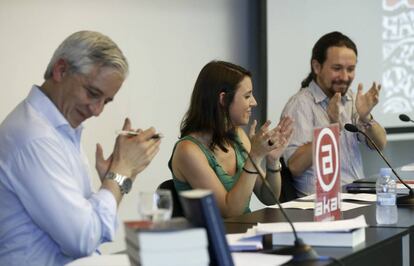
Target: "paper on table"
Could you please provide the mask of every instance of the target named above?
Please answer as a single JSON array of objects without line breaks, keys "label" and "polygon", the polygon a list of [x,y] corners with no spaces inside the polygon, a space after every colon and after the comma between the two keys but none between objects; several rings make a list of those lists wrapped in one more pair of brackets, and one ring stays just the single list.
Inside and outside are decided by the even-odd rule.
[{"label": "paper on table", "polygon": [[[286,209],[292,208],[297,209],[304,209],[302,210],[310,209],[314,209],[314,202],[312,201],[291,201],[280,204]],[[341,211],[345,211],[362,207],[368,206],[370,204],[361,204],[346,202],[342,202],[341,205]],[[278,208],[278,205],[272,205],[267,207],[274,208]]]},{"label": "paper on table", "polygon": [[[376,200],[376,195],[371,193],[341,193],[341,199],[344,200],[367,201],[365,202],[375,202]],[[315,194],[313,194],[300,198],[296,199],[296,201],[309,201],[314,200],[315,196]]]},{"label": "paper on table", "polygon": [[[397,193],[400,194],[408,194],[408,189],[401,183],[397,183]],[[405,182],[407,183],[409,187],[414,188],[414,184]]]},{"label": "paper on table", "polygon": [[401,171],[414,171],[414,163],[409,164],[405,165],[400,168]]},{"label": "paper on table", "polygon": [[128,257],[126,254],[115,254],[111,255],[95,255],[78,259],[71,262],[65,265],[66,266],[92,266],[96,265],[105,266],[111,266],[115,265],[120,266],[129,266],[131,265]]},{"label": "paper on table", "polygon": [[[296,231],[301,232],[333,232],[350,231],[354,229],[368,227],[364,216],[360,214],[357,218],[332,221],[314,222],[293,222]],[[258,223],[258,225],[248,230],[247,234],[251,233],[255,231],[256,234],[261,233],[291,232],[292,230],[291,225],[286,222],[281,222],[279,223]]]},{"label": "paper on table", "polygon": [[363,207],[371,205],[369,204],[362,204],[347,202],[342,202],[341,205],[341,211],[346,211],[354,209]]},{"label": "paper on table", "polygon": [[258,236],[247,239],[244,239],[245,234],[244,233],[241,233],[237,234],[226,234],[226,238],[229,245],[231,251],[244,251],[259,250],[263,249],[262,236]]},{"label": "paper on table", "polygon": [[248,266],[255,265],[266,266],[270,266],[281,265],[289,261],[292,257],[292,256],[285,255],[265,254],[256,252],[250,253],[252,252],[232,252],[233,261],[236,266]]},{"label": "paper on table", "polygon": [[315,194],[312,194],[304,197],[298,198],[295,200],[309,201],[314,200],[315,196]]},{"label": "paper on table", "polygon": [[355,193],[357,194],[349,193],[340,193],[342,194],[341,196],[342,200],[352,200],[359,201],[372,202],[376,202],[376,194],[364,193]]},{"label": "paper on table", "polygon": [[[280,204],[284,207],[283,208],[289,209],[287,208],[305,209],[313,209],[314,207],[314,202],[312,201],[291,201]],[[270,207],[274,207],[278,208],[278,205],[275,205],[273,206]]]}]

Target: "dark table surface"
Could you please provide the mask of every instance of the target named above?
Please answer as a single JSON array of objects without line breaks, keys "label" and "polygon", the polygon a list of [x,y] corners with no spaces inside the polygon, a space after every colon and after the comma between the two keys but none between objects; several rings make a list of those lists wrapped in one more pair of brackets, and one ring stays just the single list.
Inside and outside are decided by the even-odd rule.
[{"label": "dark table surface", "polygon": [[[364,215],[368,225],[372,227],[385,227],[406,228],[414,227],[414,206],[404,206],[398,207],[398,221],[396,224],[388,225],[380,225],[376,223],[376,204],[371,204],[371,205],[342,212],[342,218],[347,219],[354,218],[361,215]],[[286,220],[281,211],[276,208],[265,208],[253,212],[236,217],[225,219],[225,223],[240,223],[255,224],[259,222],[263,223],[268,222],[284,222]],[[292,221],[313,221],[313,210],[291,209],[285,209]]]},{"label": "dark table surface", "polygon": [[[397,224],[384,226],[376,224],[376,205],[371,205],[347,211],[342,213],[344,219],[354,218],[360,215],[364,215],[369,226],[366,230],[366,241],[354,247],[314,247],[315,251],[322,256],[329,256],[340,260],[346,265],[401,265],[402,260],[400,251],[402,248],[401,240],[403,236],[407,236],[411,228],[414,224],[414,207],[398,207],[398,220]],[[285,222],[286,220],[281,211],[275,208],[265,208],[253,212],[236,217],[225,219],[225,225],[227,233],[241,233],[259,222],[263,223],[268,222]],[[313,210],[291,209],[286,209],[287,214],[293,222],[302,221],[313,221]],[[320,262],[295,263],[291,265],[338,265],[333,262]],[[281,248],[275,246],[272,248]]]}]

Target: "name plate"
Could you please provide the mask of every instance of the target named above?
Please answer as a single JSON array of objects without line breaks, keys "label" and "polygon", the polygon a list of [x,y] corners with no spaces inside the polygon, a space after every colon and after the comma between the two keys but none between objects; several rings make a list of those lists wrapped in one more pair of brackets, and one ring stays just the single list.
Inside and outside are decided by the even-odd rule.
[{"label": "name plate", "polygon": [[340,192],[341,187],[340,170],[339,137],[339,128],[338,124],[334,124],[327,127],[314,129],[313,156],[313,167],[316,181],[315,188],[315,199],[314,220],[318,221],[337,220],[341,219],[340,203],[341,205]]}]

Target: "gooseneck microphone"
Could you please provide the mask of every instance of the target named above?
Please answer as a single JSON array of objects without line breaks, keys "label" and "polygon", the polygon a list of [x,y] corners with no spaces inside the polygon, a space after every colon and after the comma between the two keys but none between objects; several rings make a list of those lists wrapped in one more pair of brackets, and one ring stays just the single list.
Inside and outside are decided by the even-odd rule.
[{"label": "gooseneck microphone", "polygon": [[[349,123],[344,126],[347,131],[355,133],[360,133],[364,135],[372,145],[385,162],[392,171],[394,174],[403,185],[408,189],[409,193],[408,195],[399,197],[397,199],[397,205],[414,205],[414,192],[412,188],[404,182],[396,172],[384,155],[382,152],[371,138],[364,132],[358,129],[355,125]],[[401,115],[400,118],[401,120]]]},{"label": "gooseneck microphone", "polygon": [[400,120],[404,122],[414,122],[413,120],[411,120],[409,116],[405,114],[400,114],[399,117]]},{"label": "gooseneck microphone", "polygon": [[292,229],[294,236],[295,240],[294,242],[294,246],[271,251],[272,254],[285,255],[292,255],[293,257],[290,262],[294,262],[311,261],[309,260],[315,261],[319,259],[319,257],[315,250],[310,246],[304,243],[304,241],[300,238],[298,236],[294,226],[292,222],[289,218],[270,185],[256,164],[252,159],[249,153],[245,151],[247,154],[255,169],[259,175],[263,183],[269,191],[282,213],[286,220],[289,224]]}]

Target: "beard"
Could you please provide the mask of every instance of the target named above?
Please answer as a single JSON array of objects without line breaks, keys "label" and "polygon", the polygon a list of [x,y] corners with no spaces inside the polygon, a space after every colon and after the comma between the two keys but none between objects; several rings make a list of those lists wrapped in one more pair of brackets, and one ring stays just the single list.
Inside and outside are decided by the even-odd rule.
[{"label": "beard", "polygon": [[342,93],[341,94],[342,96],[345,95],[348,90],[350,86],[352,81],[333,81],[331,85],[330,91],[337,93],[336,92]]}]

